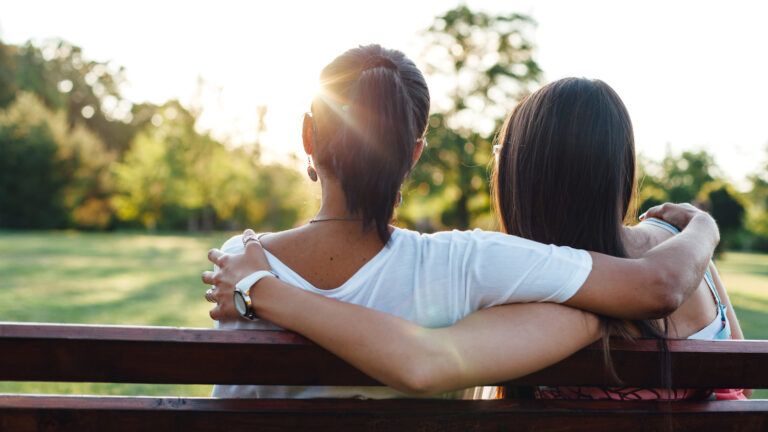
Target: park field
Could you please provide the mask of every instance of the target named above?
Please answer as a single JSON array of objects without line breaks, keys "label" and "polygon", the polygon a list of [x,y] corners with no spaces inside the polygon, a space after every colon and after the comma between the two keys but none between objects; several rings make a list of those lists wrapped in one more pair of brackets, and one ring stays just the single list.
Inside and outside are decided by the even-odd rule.
[{"label": "park field", "polygon": [[[202,297],[206,288],[199,280],[200,273],[210,267],[204,253],[210,248],[220,246],[231,234],[192,235],[119,233],[41,232],[0,232],[0,316],[0,321],[87,323],[197,327],[211,327],[211,322],[207,315],[208,305]],[[728,252],[717,264],[748,339],[768,339],[768,255]],[[0,392],[173,395],[188,396],[207,396],[211,386],[63,383],[20,383],[0,382]],[[767,398],[768,392],[760,391],[755,396]]]}]

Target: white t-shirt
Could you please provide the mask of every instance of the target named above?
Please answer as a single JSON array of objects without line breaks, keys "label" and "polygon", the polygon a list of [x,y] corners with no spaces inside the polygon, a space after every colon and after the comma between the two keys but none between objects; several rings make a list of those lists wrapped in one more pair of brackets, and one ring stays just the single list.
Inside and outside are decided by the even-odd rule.
[{"label": "white t-shirt", "polygon": [[[564,302],[573,296],[587,279],[592,267],[591,256],[585,251],[543,244],[498,232],[475,231],[455,231],[426,234],[396,228],[386,246],[341,286],[328,290],[318,289],[270,253],[266,254],[273,271],[285,282],[309,291],[392,314],[426,327],[441,327],[448,326],[477,310],[508,303],[541,302]],[[360,398],[390,398],[404,395],[386,387],[327,387],[216,385],[212,395],[216,397],[282,398],[315,398],[319,397]],[[220,329],[275,329],[279,327],[264,321],[237,321],[217,323]],[[222,250],[228,253],[243,253],[242,237],[236,236],[224,243]],[[460,395],[453,393],[444,397],[477,397],[477,392],[471,390]]]}]

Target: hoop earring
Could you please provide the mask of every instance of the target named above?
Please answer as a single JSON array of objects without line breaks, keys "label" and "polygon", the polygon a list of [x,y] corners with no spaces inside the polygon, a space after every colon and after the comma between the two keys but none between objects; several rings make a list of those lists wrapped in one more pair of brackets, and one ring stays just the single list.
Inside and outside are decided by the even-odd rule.
[{"label": "hoop earring", "polygon": [[312,165],[310,157],[308,155],[308,160],[307,173],[309,177],[312,182],[317,182],[318,178],[318,175],[316,170]]},{"label": "hoop earring", "polygon": [[396,201],[395,208],[397,208],[401,207],[403,202],[403,198],[402,191],[399,191],[397,195]]}]

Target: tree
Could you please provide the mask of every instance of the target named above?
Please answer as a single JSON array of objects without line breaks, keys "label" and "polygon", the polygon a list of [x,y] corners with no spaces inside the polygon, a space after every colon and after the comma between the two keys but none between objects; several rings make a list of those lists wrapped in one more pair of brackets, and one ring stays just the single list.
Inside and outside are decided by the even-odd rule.
[{"label": "tree", "polygon": [[[637,159],[637,193],[636,202],[638,213],[640,214],[657,205],[660,205],[668,200],[668,195],[661,182],[660,166],[640,156]],[[627,223],[633,223],[637,221],[624,221]]]},{"label": "tree", "polygon": [[7,107],[14,99],[16,91],[15,74],[15,68],[13,51],[13,47],[4,44],[0,40],[0,109]]},{"label": "tree", "polygon": [[705,184],[715,179],[716,168],[713,156],[704,150],[694,151],[684,151],[678,156],[668,151],[661,164],[662,174],[660,181],[667,193],[669,202],[694,202]]},{"label": "tree", "polygon": [[659,164],[640,158],[638,163],[639,209],[642,212],[655,205],[665,202],[695,202],[699,196],[702,189],[706,184],[715,180],[719,173],[712,155],[703,150],[694,152],[686,151],[679,154],[675,154],[668,150],[664,158]]},{"label": "tree", "polygon": [[0,225],[17,228],[59,228],[72,226],[90,228],[104,228],[111,220],[111,209],[108,204],[109,188],[109,174],[107,168],[113,159],[113,155],[106,151],[98,137],[81,125],[71,129],[63,112],[53,113],[33,94],[21,92],[11,106],[0,114],[0,192]]},{"label": "tree", "polygon": [[[768,162],[766,162],[761,170],[749,177],[749,181],[751,185],[750,191],[746,195],[749,204],[747,210],[746,227],[750,235],[748,239],[748,246],[752,248],[764,251],[768,251]],[[766,155],[768,155],[768,147],[766,147]]]},{"label": "tree", "polygon": [[[60,164],[56,157],[58,149],[46,122],[42,119],[45,108],[31,100],[22,100],[0,115],[0,226],[8,228],[23,228],[40,227],[51,228],[60,227],[65,224],[66,214],[61,197],[62,183],[60,176]],[[42,111],[35,115],[24,116],[18,114],[21,110],[33,115],[33,111]]]},{"label": "tree", "polygon": [[[406,205],[397,215],[412,224],[420,224],[427,229],[446,225],[464,229],[488,216],[490,205],[488,189],[488,166],[490,162],[493,136],[501,121],[514,105],[541,77],[541,70],[533,57],[533,47],[528,35],[534,23],[529,17],[520,14],[494,15],[473,11],[462,5],[438,17],[424,35],[427,48],[424,55],[431,80],[442,83],[450,89],[448,99],[434,101],[438,112],[431,117],[428,137],[429,147],[413,174],[413,179],[405,192]],[[413,194],[427,196],[431,206],[409,204],[407,197]],[[442,215],[440,220],[434,220],[433,216],[437,211]]]},{"label": "tree", "polygon": [[121,88],[126,80],[124,68],[114,66],[107,62],[100,62],[87,59],[80,48],[62,40],[54,39],[43,42],[39,47],[29,42],[17,48],[14,60],[15,66],[15,83],[19,90],[34,93],[53,111],[64,110],[71,128],[82,123],[96,133],[106,145],[108,149],[115,150],[121,154],[126,150],[130,140],[137,129],[132,123],[132,104],[121,96]]},{"label": "tree", "polygon": [[744,225],[747,206],[744,197],[722,178],[711,154],[703,150],[699,151],[686,151],[676,155],[669,151],[659,164],[640,159],[638,176],[640,189],[638,201],[641,211],[645,211],[652,206],[665,202],[691,202],[707,209],[717,221],[723,234],[720,249],[737,246],[740,241],[741,231]]},{"label": "tree", "polygon": [[167,152],[164,143],[160,140],[149,130],[137,135],[121,163],[116,164],[113,168],[115,179],[116,192],[112,199],[118,217],[124,221],[136,221],[150,230],[154,230],[164,215],[163,210],[172,197],[168,192],[167,185],[171,179],[170,169],[166,162]]},{"label": "tree", "polygon": [[746,204],[740,194],[729,184],[721,180],[716,180],[705,185],[700,192],[697,200],[703,204],[717,222],[721,231],[722,240],[719,249],[729,248],[734,246],[738,235],[743,227],[746,209]]},{"label": "tree", "polygon": [[195,130],[196,114],[176,101],[170,101],[157,109],[154,120],[133,141],[123,161],[115,165],[114,172],[117,192],[113,201],[119,217],[126,222],[139,224],[149,229],[167,229],[210,230],[216,228],[238,229],[248,226],[260,229],[282,229],[293,226],[300,217],[304,217],[309,198],[297,170],[276,164],[264,165],[259,161],[258,146],[249,146],[230,150],[206,133]]},{"label": "tree", "polygon": [[[420,230],[430,231],[443,227],[453,227],[466,228],[473,224],[481,223],[484,216],[485,226],[490,224],[490,206],[488,168],[491,144],[489,140],[474,131],[465,137],[445,125],[445,117],[441,114],[435,114],[431,116],[427,139],[429,146],[413,173],[404,194],[405,207],[398,213],[398,218],[419,226]],[[439,215],[439,219],[425,219],[424,215]],[[411,202],[410,197],[418,196],[417,202]],[[477,152],[477,146],[486,150]]]},{"label": "tree", "polygon": [[216,174],[211,167],[226,151],[222,144],[195,130],[196,116],[176,101],[170,101],[157,109],[150,123],[136,136],[122,162],[113,168],[118,192],[113,201],[118,211],[118,216],[124,221],[138,221],[148,229],[165,228],[182,228],[211,230],[215,222],[215,215],[211,203],[216,191],[221,185],[211,182],[211,176]]}]

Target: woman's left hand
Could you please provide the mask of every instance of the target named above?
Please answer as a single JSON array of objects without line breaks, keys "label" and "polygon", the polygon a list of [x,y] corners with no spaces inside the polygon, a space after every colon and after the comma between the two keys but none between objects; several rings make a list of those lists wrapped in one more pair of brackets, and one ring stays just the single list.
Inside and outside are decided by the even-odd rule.
[{"label": "woman's left hand", "polygon": [[216,306],[209,311],[210,317],[214,320],[224,321],[241,318],[234,306],[233,299],[235,285],[241,280],[252,273],[261,270],[271,270],[267,259],[253,231],[249,229],[244,231],[243,239],[245,250],[244,254],[227,254],[218,249],[211,249],[208,253],[208,260],[220,268],[218,272],[206,271],[202,273],[202,281],[207,284],[213,285],[211,297],[216,301]]}]

